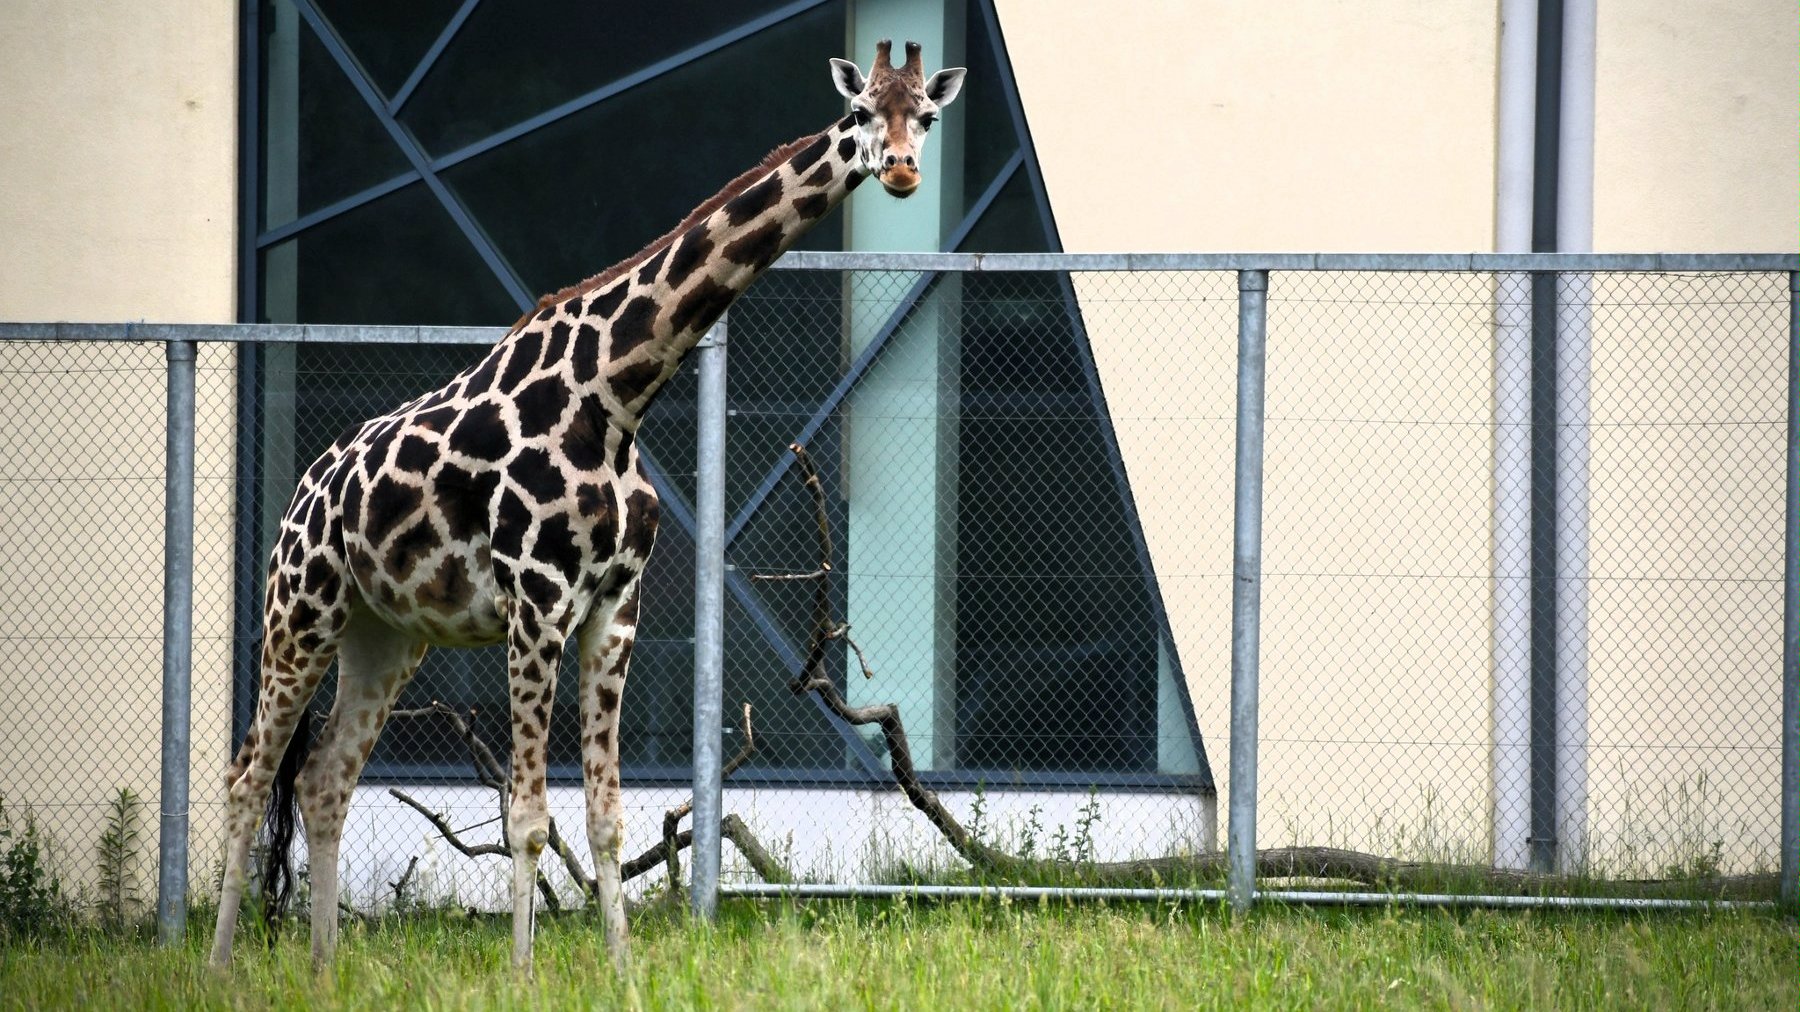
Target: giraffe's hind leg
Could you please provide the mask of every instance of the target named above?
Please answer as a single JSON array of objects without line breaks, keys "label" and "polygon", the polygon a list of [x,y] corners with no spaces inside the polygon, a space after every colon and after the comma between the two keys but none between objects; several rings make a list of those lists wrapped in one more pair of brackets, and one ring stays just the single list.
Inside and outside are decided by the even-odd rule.
[{"label": "giraffe's hind leg", "polygon": [[226,841],[225,866],[211,961],[220,968],[229,962],[233,935],[247,880],[250,851],[260,819],[290,741],[337,650],[337,643],[347,612],[341,595],[320,605],[298,598],[298,577],[283,571],[271,574],[261,663],[262,677],[255,719],[238,754],[227,770]]},{"label": "giraffe's hind leg", "polygon": [[566,630],[544,622],[535,605],[521,599],[511,610],[508,650],[510,696],[513,743],[511,794],[507,824],[507,839],[515,866],[511,895],[513,910],[513,967],[528,974],[531,965],[538,860],[549,839],[546,788],[548,726]]},{"label": "giraffe's hind leg", "polygon": [[425,641],[390,627],[365,610],[356,609],[350,617],[338,648],[338,682],[332,712],[296,782],[297,799],[308,837],[313,962],[321,969],[331,961],[338,939],[339,849],[350,797],[362,769],[399,694],[425,656]]},{"label": "giraffe's hind leg", "polygon": [[581,748],[587,810],[587,829],[594,862],[600,912],[603,918],[605,943],[616,969],[622,973],[627,970],[629,945],[621,882],[622,815],[619,756],[618,723],[623,691],[635,637],[639,602],[639,583],[635,576],[615,594],[597,602],[579,634],[580,668]]}]

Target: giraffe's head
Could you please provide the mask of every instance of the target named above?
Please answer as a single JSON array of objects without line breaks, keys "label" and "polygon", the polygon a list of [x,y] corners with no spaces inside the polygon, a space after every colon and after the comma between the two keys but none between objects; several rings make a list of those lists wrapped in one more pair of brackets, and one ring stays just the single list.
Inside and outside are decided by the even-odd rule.
[{"label": "giraffe's head", "polygon": [[876,59],[867,78],[853,62],[831,59],[834,82],[839,92],[850,99],[856,126],[858,154],[862,169],[876,176],[890,195],[907,197],[920,185],[923,145],[941,109],[957,98],[966,71],[962,67],[941,70],[926,80],[922,71],[921,46],[915,42],[906,42],[906,64],[897,68],[890,63],[891,41],[878,42]]}]

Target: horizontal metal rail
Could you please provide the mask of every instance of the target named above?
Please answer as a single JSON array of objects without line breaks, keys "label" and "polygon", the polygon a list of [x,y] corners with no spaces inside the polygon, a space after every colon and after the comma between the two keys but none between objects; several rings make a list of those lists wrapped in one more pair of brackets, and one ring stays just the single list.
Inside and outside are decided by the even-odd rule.
[{"label": "horizontal metal rail", "polygon": [[1800,269],[1799,253],[1582,253],[959,253],[898,253],[791,251],[774,264],[777,269],[822,270],[885,270],[986,272],[1073,271],[1241,271],[1564,272],[1706,272],[1785,271]]},{"label": "horizontal metal rail", "polygon": [[253,343],[327,343],[437,345],[492,345],[508,332],[505,327],[460,327],[251,323],[225,324],[119,323],[81,323],[77,322],[25,323],[0,322],[0,341],[122,341],[165,342],[174,340],[208,342]]},{"label": "horizontal metal rail", "polygon": [[[820,883],[721,883],[720,895],[748,898],[874,899],[909,898],[929,899],[1098,900],[1225,902],[1229,897],[1226,889],[923,885],[844,885]],[[1257,890],[1254,899],[1298,905],[1523,908],[1533,909],[1702,910],[1773,909],[1772,901],[1717,900],[1635,897],[1509,895]]]},{"label": "horizontal metal rail", "polygon": [[[774,265],[776,269],[809,271],[862,270],[982,272],[1101,271],[1237,271],[1552,272],[1747,272],[1800,270],[1800,253],[1658,253],[1612,254],[1529,253],[1117,253],[1068,254],[898,253],[791,251]],[[502,327],[401,326],[328,324],[248,323],[233,324],[0,322],[0,341],[91,341],[398,344],[403,345],[492,345],[508,332]]]}]

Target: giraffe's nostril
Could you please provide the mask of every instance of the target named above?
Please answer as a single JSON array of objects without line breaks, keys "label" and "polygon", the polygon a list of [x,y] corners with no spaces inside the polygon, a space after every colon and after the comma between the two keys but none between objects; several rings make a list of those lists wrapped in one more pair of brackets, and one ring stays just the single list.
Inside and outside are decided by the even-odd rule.
[{"label": "giraffe's nostril", "polygon": [[916,161],[913,155],[907,155],[904,160],[906,165],[911,168],[916,168]]},{"label": "giraffe's nostril", "polygon": [[885,158],[884,166],[887,168],[892,168],[898,161],[897,157],[889,153]]}]

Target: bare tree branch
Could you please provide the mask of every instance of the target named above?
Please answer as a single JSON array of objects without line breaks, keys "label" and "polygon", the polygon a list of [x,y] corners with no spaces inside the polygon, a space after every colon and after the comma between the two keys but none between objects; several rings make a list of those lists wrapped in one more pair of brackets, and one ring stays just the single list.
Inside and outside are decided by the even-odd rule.
[{"label": "bare tree branch", "polygon": [[420,859],[418,855],[413,855],[399,880],[388,883],[394,894],[394,901],[397,908],[403,906],[405,902],[405,890],[416,871]]},{"label": "bare tree branch", "polygon": [[411,807],[427,819],[445,840],[467,857],[497,856],[510,856],[510,850],[503,844],[496,843],[472,844],[465,842],[444,816],[432,811],[414,798],[397,788],[389,788],[389,795]]},{"label": "bare tree branch", "polygon": [[[836,621],[831,613],[828,581],[815,580],[812,631],[802,677],[789,686],[797,694],[812,692],[837,716],[853,726],[877,725],[882,732],[895,782],[915,808],[924,814],[956,852],[978,868],[993,870],[1018,867],[1026,862],[977,840],[919,780],[898,708],[892,704],[849,707],[824,666],[827,643],[840,638],[856,647],[847,634],[848,624]],[[789,445],[813,502],[820,571],[831,572],[831,538],[825,498],[817,470],[804,446],[796,442]],[[855,648],[866,678],[872,674],[859,648]]]},{"label": "bare tree branch", "polygon": [[759,878],[770,884],[779,884],[792,881],[793,877],[791,871],[771,854],[750,831],[746,824],[736,813],[725,815],[722,821],[721,829],[723,838],[730,840],[750,865]]},{"label": "bare tree branch", "polygon": [[822,568],[808,573],[786,573],[754,574],[750,576],[751,582],[778,582],[820,580],[830,575],[829,569]]}]

